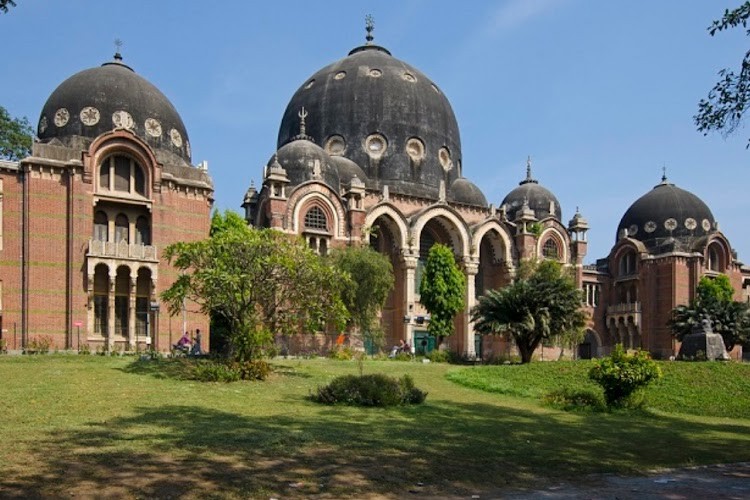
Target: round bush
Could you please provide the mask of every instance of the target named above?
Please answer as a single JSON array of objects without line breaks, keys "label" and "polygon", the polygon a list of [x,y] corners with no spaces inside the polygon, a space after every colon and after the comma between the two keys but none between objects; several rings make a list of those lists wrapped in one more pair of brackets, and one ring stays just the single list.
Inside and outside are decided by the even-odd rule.
[{"label": "round bush", "polygon": [[351,375],[339,376],[327,385],[318,388],[316,394],[311,396],[314,401],[326,404],[345,404],[361,406],[391,406],[409,404],[421,404],[425,399],[427,394],[414,386],[413,379],[408,375],[398,379],[382,374],[369,374],[359,376]]},{"label": "round bush", "polygon": [[636,391],[646,386],[652,381],[661,377],[661,370],[646,351],[637,351],[629,355],[618,343],[610,356],[593,361],[593,365],[589,372],[589,378],[598,383],[603,389],[606,402],[608,406],[623,406]]}]

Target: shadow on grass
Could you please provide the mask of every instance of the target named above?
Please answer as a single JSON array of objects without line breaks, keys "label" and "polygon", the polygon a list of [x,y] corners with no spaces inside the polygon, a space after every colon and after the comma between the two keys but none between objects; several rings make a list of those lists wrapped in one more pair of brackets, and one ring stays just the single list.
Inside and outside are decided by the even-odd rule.
[{"label": "shadow on grass", "polygon": [[[205,363],[215,361],[211,358],[200,358],[178,357],[176,358],[148,359],[139,359],[135,360],[119,370],[125,373],[138,375],[149,376],[160,379],[190,380],[194,379],[194,368],[197,363]],[[295,368],[285,365],[280,365],[271,363],[272,369],[272,374],[285,377],[310,378],[312,375],[293,369]]]},{"label": "shadow on grass", "polygon": [[440,401],[418,407],[387,410],[320,406],[296,401],[296,414],[281,416],[247,416],[203,407],[171,405],[155,408],[136,408],[133,415],[93,424],[76,432],[49,435],[45,441],[34,443],[34,468],[11,471],[0,478],[0,497],[59,496],[107,497],[258,496],[322,496],[333,497],[377,495],[399,497],[413,491],[428,495],[462,495],[520,485],[542,487],[546,481],[575,478],[596,472],[636,473],[654,467],[683,465],[695,460],[702,463],[750,460],[750,426],[711,422],[693,422],[677,418],[633,415],[572,415],[555,412],[523,410],[478,403],[464,404]]}]

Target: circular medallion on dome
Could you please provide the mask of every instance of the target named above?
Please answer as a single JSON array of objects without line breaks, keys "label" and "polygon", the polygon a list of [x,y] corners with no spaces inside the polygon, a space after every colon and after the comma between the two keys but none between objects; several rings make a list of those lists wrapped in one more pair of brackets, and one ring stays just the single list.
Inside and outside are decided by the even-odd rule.
[{"label": "circular medallion on dome", "polygon": [[693,230],[697,227],[697,223],[695,219],[693,218],[687,218],[684,223],[685,227],[689,230]]},{"label": "circular medallion on dome", "polygon": [[382,76],[382,72],[380,69],[376,69],[374,68],[369,71],[369,76],[376,78]]},{"label": "circular medallion on dome", "polygon": [[676,220],[673,218],[669,218],[664,222],[664,226],[667,230],[672,231],[676,229],[678,225]]},{"label": "circular medallion on dome", "polygon": [[178,148],[182,147],[183,142],[181,134],[175,129],[170,129],[169,133],[171,141],[174,146]]},{"label": "circular medallion on dome", "polygon": [[335,80],[340,80],[346,77],[346,72],[344,71],[340,71],[336,73],[334,77]]},{"label": "circular medallion on dome", "polygon": [[190,156],[191,158],[191,149],[189,141],[186,141],[185,144],[186,148],[186,152],[189,158]]},{"label": "circular medallion on dome", "polygon": [[117,128],[121,128],[125,129],[132,130],[134,126],[134,121],[131,115],[127,112],[122,110],[118,110],[113,113],[112,117],[112,121],[116,129]]},{"label": "circular medallion on dome", "polygon": [[346,143],[343,137],[339,135],[334,135],[329,137],[325,144],[325,149],[328,154],[332,155],[339,156],[343,155],[346,149]]},{"label": "circular medallion on dome", "polygon": [[431,84],[432,89],[437,93],[440,94],[440,91],[435,84]]},{"label": "circular medallion on dome", "polygon": [[409,82],[416,82],[416,77],[410,73],[407,72],[403,74],[403,79]]},{"label": "circular medallion on dome", "polygon": [[634,224],[628,228],[628,234],[629,236],[633,236],[637,234],[638,230],[638,226]]},{"label": "circular medallion on dome", "polygon": [[453,163],[451,157],[450,151],[446,147],[442,147],[439,151],[438,155],[440,163],[443,168],[446,172],[450,171],[453,167]]},{"label": "circular medallion on dome", "polygon": [[424,144],[419,138],[411,137],[407,142],[406,147],[406,151],[409,156],[412,160],[417,161],[424,159],[425,149]]},{"label": "circular medallion on dome", "polygon": [[100,114],[99,110],[91,106],[87,106],[82,109],[79,115],[81,121],[84,125],[88,126],[92,126],[98,123],[100,118]]},{"label": "circular medallion on dome", "polygon": [[653,221],[647,221],[644,226],[644,230],[646,233],[650,233],[654,232],[657,228],[657,224]]},{"label": "circular medallion on dome", "polygon": [[702,229],[703,227],[704,231],[709,231],[711,227],[710,221],[706,219],[703,219],[701,225],[702,223]]},{"label": "circular medallion on dome", "polygon": [[312,79],[306,84],[304,88],[306,89],[310,89],[314,85],[315,81],[316,80]]},{"label": "circular medallion on dome", "polygon": [[42,116],[39,123],[39,129],[41,133],[45,132],[48,126],[47,116]]},{"label": "circular medallion on dome", "polygon": [[368,136],[365,142],[365,149],[368,155],[372,158],[380,158],[383,154],[387,148],[387,142],[384,136],[377,134],[373,134]]},{"label": "circular medallion on dome", "polygon": [[54,122],[57,127],[61,127],[65,126],[68,122],[70,115],[66,108],[59,108],[55,113],[54,118]]},{"label": "circular medallion on dome", "polygon": [[162,134],[162,130],[161,125],[158,120],[152,118],[148,118],[145,122],[145,126],[147,133],[153,137],[160,137]]}]

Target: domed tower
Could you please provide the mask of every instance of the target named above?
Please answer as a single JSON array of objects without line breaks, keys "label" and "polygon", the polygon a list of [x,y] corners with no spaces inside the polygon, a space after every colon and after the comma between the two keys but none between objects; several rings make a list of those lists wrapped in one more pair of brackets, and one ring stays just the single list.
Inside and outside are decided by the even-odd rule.
[{"label": "domed tower", "polygon": [[299,124],[298,113],[303,107],[307,112],[307,134],[330,155],[344,157],[352,161],[362,169],[366,177],[364,181],[368,189],[380,189],[387,185],[391,193],[433,199],[439,198],[441,183],[446,187],[448,199],[467,204],[486,206],[486,200],[479,189],[467,181],[454,182],[461,178],[462,153],[458,125],[449,101],[436,84],[420,71],[395,57],[385,48],[372,43],[371,26],[368,26],[367,44],[352,49],[347,56],[321,69],[305,80],[292,97],[284,113],[279,131],[277,147],[281,148],[297,135]]},{"label": "domed tower", "polygon": [[139,75],[130,67],[122,62],[122,58],[118,52],[113,61],[76,73],[58,86],[47,99],[40,116],[37,135],[42,143],[59,144],[70,147],[81,147],[102,134],[117,129],[129,130],[149,145],[160,161],[188,166],[191,161],[191,152],[188,134],[181,118],[172,104],[159,89]]},{"label": "domed tower", "polygon": [[512,190],[501,202],[501,206],[505,206],[506,213],[512,221],[517,213],[526,203],[533,212],[537,220],[541,220],[552,217],[560,221],[562,220],[562,213],[560,204],[554,194],[532,177],[531,170],[531,163],[530,158],[527,161],[526,178],[519,183],[519,186]]},{"label": "domed tower", "polygon": [[[7,246],[0,269],[0,282],[13,279],[21,268],[21,281],[4,298],[8,310],[20,311],[4,318],[20,325],[22,340],[35,331],[53,332],[55,348],[121,350],[150,349],[169,350],[169,314],[159,315],[159,294],[171,285],[176,276],[159,254],[171,243],[206,238],[209,230],[214,187],[205,163],[198,167],[192,166],[188,133],[177,111],[164,94],[122,62],[119,51],[112,62],[74,74],[54,89],[41,111],[32,155],[15,166],[0,167],[0,187],[19,201],[21,210],[5,216],[6,235],[19,243]],[[185,317],[186,327],[208,329],[207,317],[187,310]],[[48,313],[29,315],[29,310],[44,310]],[[6,176],[14,182],[1,182]]]},{"label": "domed tower", "polygon": [[665,250],[691,250],[694,243],[717,230],[717,224],[709,207],[697,196],[668,182],[665,174],[661,183],[635,201],[627,210],[618,225],[616,241],[626,236],[642,242],[650,253],[659,253],[661,246],[666,246]]}]

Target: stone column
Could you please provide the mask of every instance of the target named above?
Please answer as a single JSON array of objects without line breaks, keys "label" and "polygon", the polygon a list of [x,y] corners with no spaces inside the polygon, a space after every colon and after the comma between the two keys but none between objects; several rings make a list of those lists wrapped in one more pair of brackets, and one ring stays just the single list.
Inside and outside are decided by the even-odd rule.
[{"label": "stone column", "polygon": [[130,281],[130,285],[128,299],[128,345],[130,351],[135,349],[137,340],[136,335],[136,299],[137,279],[131,276]]},{"label": "stone column", "polygon": [[110,269],[108,288],[108,308],[107,327],[108,331],[106,340],[107,346],[107,351],[111,351],[114,343],[115,327],[115,298],[116,276],[112,274],[112,269]]},{"label": "stone column", "polygon": [[478,272],[479,261],[471,258],[465,257],[463,263],[463,267],[466,277],[465,304],[463,324],[465,335],[465,346],[464,353],[468,359],[472,359],[476,357],[474,328],[473,321],[471,321],[471,311],[476,302],[475,291],[475,278]]},{"label": "stone column", "polygon": [[414,329],[415,297],[415,288],[416,270],[418,259],[418,254],[406,250],[402,250],[401,259],[403,263],[404,275],[405,276],[404,283],[405,288],[404,292],[405,304],[404,310],[405,314],[409,316],[409,320],[405,325],[405,333],[404,337],[410,346],[414,346],[414,337],[413,333]]},{"label": "stone column", "polygon": [[[86,338],[94,332],[95,317],[94,298],[94,286],[95,274],[87,274],[87,299]],[[80,350],[80,345],[78,347]]]}]

